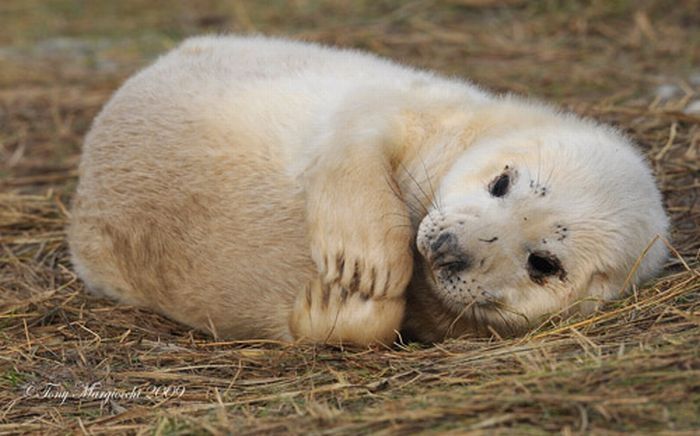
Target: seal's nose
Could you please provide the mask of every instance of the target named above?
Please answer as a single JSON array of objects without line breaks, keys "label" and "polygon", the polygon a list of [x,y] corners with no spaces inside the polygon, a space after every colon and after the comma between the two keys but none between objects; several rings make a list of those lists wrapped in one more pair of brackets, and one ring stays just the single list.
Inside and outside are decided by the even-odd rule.
[{"label": "seal's nose", "polygon": [[467,270],[471,265],[470,257],[460,249],[458,242],[458,238],[454,233],[448,232],[442,232],[430,245],[430,253],[429,260],[433,268],[446,271],[450,273],[455,274]]},{"label": "seal's nose", "polygon": [[450,232],[444,232],[440,234],[437,239],[431,243],[430,248],[432,253],[438,253],[445,245],[449,250],[452,246],[456,246],[458,241],[456,235]]}]

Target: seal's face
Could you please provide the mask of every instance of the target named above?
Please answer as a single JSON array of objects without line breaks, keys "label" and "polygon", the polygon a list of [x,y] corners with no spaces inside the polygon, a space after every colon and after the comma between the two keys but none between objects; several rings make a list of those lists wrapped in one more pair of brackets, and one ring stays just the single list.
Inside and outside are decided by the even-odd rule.
[{"label": "seal's face", "polygon": [[553,133],[537,129],[476,144],[463,154],[443,179],[433,207],[420,224],[416,244],[426,264],[427,281],[446,309],[477,324],[487,324],[506,333],[517,331],[534,323],[541,316],[577,308],[589,311],[599,301],[617,296],[625,286],[643,280],[659,268],[666,254],[662,243],[655,243],[638,265],[634,264],[657,235],[665,236],[667,224],[660,197],[648,168],[630,144],[616,133],[587,125],[583,128],[560,129]]}]

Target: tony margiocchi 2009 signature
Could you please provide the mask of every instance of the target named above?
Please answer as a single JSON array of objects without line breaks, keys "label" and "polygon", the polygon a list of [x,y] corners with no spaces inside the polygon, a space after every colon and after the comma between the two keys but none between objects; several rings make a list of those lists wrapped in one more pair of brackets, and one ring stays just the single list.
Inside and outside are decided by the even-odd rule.
[{"label": "tony margiocchi 2009 signature", "polygon": [[82,383],[70,388],[57,383],[28,384],[24,386],[23,397],[48,401],[58,401],[62,404],[69,400],[100,400],[105,404],[111,400],[133,401],[144,400],[159,400],[182,397],[186,389],[184,385],[161,385],[135,386],[130,390],[104,387],[100,381],[91,383]]}]

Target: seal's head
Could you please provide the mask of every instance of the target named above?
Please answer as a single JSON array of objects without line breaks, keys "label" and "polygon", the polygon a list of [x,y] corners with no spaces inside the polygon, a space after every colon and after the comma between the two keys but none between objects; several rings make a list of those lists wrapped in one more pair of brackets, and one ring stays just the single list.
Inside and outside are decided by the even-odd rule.
[{"label": "seal's head", "polygon": [[624,288],[647,279],[660,268],[667,254],[664,244],[653,239],[667,234],[668,220],[650,170],[640,155],[625,137],[610,129],[572,118],[555,129],[532,128],[477,142],[459,158],[441,181],[433,207],[420,224],[416,243],[424,263],[425,279],[436,297],[453,317],[508,333],[530,326],[544,315],[574,310],[591,311],[598,302],[618,296]]}]

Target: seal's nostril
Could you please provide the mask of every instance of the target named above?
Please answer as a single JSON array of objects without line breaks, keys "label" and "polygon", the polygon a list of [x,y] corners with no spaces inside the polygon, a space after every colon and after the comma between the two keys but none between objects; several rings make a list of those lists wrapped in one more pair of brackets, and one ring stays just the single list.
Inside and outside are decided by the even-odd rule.
[{"label": "seal's nostril", "polygon": [[429,260],[433,268],[438,269],[450,275],[459,273],[468,269],[471,265],[470,258],[463,252],[459,246],[457,237],[454,233],[448,232],[442,232],[435,241],[430,244],[430,252]]},{"label": "seal's nostril", "polygon": [[457,244],[457,240],[456,236],[452,233],[448,232],[443,232],[445,233],[440,234],[438,238],[431,244],[430,248],[433,253],[438,252],[443,246],[443,245],[447,244],[447,249],[451,248]]}]

